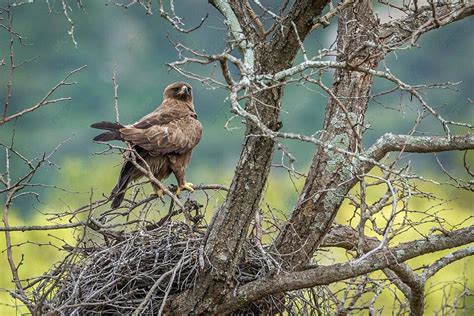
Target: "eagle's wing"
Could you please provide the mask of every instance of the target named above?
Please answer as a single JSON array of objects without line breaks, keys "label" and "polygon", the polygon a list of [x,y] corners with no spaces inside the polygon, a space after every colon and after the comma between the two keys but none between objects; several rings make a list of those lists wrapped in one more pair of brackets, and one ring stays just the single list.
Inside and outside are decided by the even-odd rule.
[{"label": "eagle's wing", "polygon": [[197,145],[200,140],[202,132],[202,128],[200,123],[197,119],[190,115],[178,117],[173,120],[168,120],[171,115],[167,112],[167,123],[158,125],[150,124],[152,120],[156,122],[160,121],[159,115],[147,117],[131,126],[125,127],[119,130],[123,139],[146,150],[150,155],[155,156],[171,153],[183,154],[190,151]]},{"label": "eagle's wing", "polygon": [[195,113],[193,108],[186,104],[178,100],[164,100],[161,106],[154,111],[141,118],[140,120],[133,124],[133,127],[144,129],[157,125],[163,125],[171,122],[177,119],[182,117],[191,115],[192,116],[197,117]]},{"label": "eagle's wing", "polygon": [[164,125],[169,123],[183,116],[186,116],[190,113],[184,112],[178,108],[168,109],[162,106],[153,112],[145,116],[135,123],[134,122],[133,127],[140,129],[146,129],[158,125]]}]

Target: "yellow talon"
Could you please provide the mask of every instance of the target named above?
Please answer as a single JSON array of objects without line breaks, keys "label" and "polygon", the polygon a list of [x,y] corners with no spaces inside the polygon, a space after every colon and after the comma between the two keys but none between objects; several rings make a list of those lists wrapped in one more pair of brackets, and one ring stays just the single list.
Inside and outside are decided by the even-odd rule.
[{"label": "yellow talon", "polygon": [[182,189],[189,190],[187,191],[194,192],[194,188],[192,187],[195,186],[191,183],[187,182],[187,184],[186,182]]},{"label": "yellow talon", "polygon": [[180,194],[182,190],[186,190],[192,192],[194,192],[193,184],[188,182],[186,183],[181,187],[178,187],[176,193],[176,195],[179,195]]},{"label": "yellow talon", "polygon": [[161,188],[157,188],[154,192],[150,194],[151,197],[155,197],[162,198],[164,192],[163,191]]}]

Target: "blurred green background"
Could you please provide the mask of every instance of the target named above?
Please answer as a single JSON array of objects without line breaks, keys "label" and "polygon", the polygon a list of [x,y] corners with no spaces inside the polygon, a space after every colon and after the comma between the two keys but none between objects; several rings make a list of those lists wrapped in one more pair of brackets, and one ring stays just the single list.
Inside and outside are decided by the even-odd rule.
[{"label": "blurred green background", "polygon": [[[14,43],[16,63],[34,57],[38,59],[16,69],[13,84],[13,97],[10,109],[12,113],[35,104],[70,71],[83,65],[88,67],[71,78],[78,84],[62,88],[52,97],[71,96],[73,101],[50,105],[0,127],[0,142],[9,143],[15,128],[15,148],[30,159],[51,151],[58,143],[67,140],[52,158],[53,164],[47,165],[36,175],[33,182],[60,186],[72,192],[66,192],[52,188],[32,188],[39,194],[39,200],[30,195],[15,199],[11,225],[46,223],[42,212],[54,212],[76,207],[87,202],[92,189],[96,197],[110,192],[120,169],[121,155],[93,155],[105,148],[90,141],[97,132],[88,127],[91,123],[102,120],[115,120],[112,78],[114,63],[117,67],[120,119],[122,123],[133,123],[161,103],[163,88],[170,83],[184,78],[169,70],[166,64],[180,58],[172,42],[182,42],[186,46],[212,53],[220,53],[225,45],[226,35],[221,16],[205,1],[178,1],[175,8],[188,28],[195,26],[205,15],[210,14],[203,26],[190,34],[178,33],[156,13],[148,16],[143,9],[135,7],[125,10],[108,2],[84,0],[85,10],[77,8],[74,1],[69,1],[73,10],[69,13],[75,24],[76,49],[68,33],[70,26],[62,11],[61,1],[50,0],[51,12],[44,0],[12,8],[15,30],[23,36],[24,46]],[[429,90],[424,97],[435,107],[444,106],[440,110],[447,118],[472,123],[474,115],[472,103],[474,83],[472,58],[474,50],[474,19],[465,19],[421,38],[419,48],[399,51],[386,59],[385,66],[408,84],[431,84],[443,82],[461,82],[453,89]],[[239,118],[231,121],[232,130],[225,130],[224,125],[231,116],[225,90],[212,88],[197,81],[192,82],[198,115],[204,129],[202,140],[194,154],[188,173],[188,180],[194,183],[229,183],[241,149],[243,128]],[[321,130],[326,102],[326,95],[316,86],[291,85],[286,89],[282,114],[283,130],[311,135]],[[418,105],[405,95],[396,93],[379,98],[371,104],[366,118],[373,128],[365,134],[364,144],[368,146],[384,132],[408,133],[416,118]],[[275,168],[268,188],[265,202],[287,214],[298,196],[285,172]],[[21,270],[24,276],[38,275],[59,257],[54,249],[26,244],[21,251],[37,263]],[[451,207],[457,210],[449,215],[455,223],[472,212],[472,195],[448,188],[432,188],[436,194],[453,199]],[[446,180],[432,155],[408,155],[405,161],[410,161],[415,172],[438,180]],[[334,24],[307,37],[305,45],[309,55],[327,47],[335,40]],[[306,172],[314,150],[313,145],[291,142],[285,142],[297,159],[296,166],[301,173]],[[458,152],[438,155],[448,170],[456,174],[461,173],[462,157]],[[419,128],[420,132],[443,134],[442,128],[438,121],[428,118]],[[28,240],[53,240],[44,233],[14,233],[16,242]],[[0,260],[0,288],[9,287],[10,277],[2,252]],[[8,60],[8,32],[0,29],[0,59]],[[4,65],[0,70],[0,101],[5,99],[8,68]],[[189,69],[220,79],[218,68],[194,66]],[[26,169],[22,163],[16,160],[11,165],[13,180],[21,177]],[[210,213],[223,197],[217,193],[211,193]],[[391,86],[377,79],[372,93],[377,93]],[[464,263],[447,268],[461,279]],[[61,237],[72,242],[72,233],[66,230],[60,233]],[[0,303],[11,304],[6,294],[0,291]],[[11,314],[13,310],[0,305],[0,315]],[[390,13],[385,9],[376,8],[382,18]],[[349,209],[337,219],[345,224]],[[3,151],[0,155],[0,166],[6,165]],[[1,8],[14,1],[0,0]],[[275,162],[279,162],[281,153],[275,152]],[[295,182],[298,189],[302,186],[302,179]],[[435,307],[437,298],[430,300]],[[171,176],[168,182],[175,183]]]}]

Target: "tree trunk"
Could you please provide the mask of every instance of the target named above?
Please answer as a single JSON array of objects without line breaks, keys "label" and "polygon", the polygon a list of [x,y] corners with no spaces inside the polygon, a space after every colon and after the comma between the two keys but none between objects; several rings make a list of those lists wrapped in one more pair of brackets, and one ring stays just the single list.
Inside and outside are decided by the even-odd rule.
[{"label": "tree trunk", "polygon": [[[357,182],[356,174],[362,170],[351,170],[354,164],[348,156],[339,152],[329,151],[321,147],[316,150],[304,188],[290,219],[275,244],[276,249],[283,256],[286,268],[296,270],[303,268],[311,259],[315,251],[328,231],[347,193]],[[364,119],[368,104],[373,79],[372,75],[345,69],[337,69],[334,76],[334,81],[332,89],[334,97],[330,98],[327,108],[321,141],[326,142],[345,150],[352,152],[361,152],[361,138],[364,131]],[[341,12],[338,27],[337,47],[339,52],[337,61],[347,61],[350,65],[373,69],[384,56],[382,52],[372,47],[371,43],[377,43],[378,35],[374,33],[378,24],[373,14],[370,1],[362,1],[358,4],[350,5]]]},{"label": "tree trunk", "polygon": [[[233,279],[235,268],[240,258],[242,245],[248,235],[248,230],[255,213],[259,208],[262,193],[270,170],[275,141],[268,137],[255,137],[261,135],[261,131],[254,123],[247,121],[247,125],[245,141],[225,203],[216,213],[206,242],[205,253],[210,262],[199,275],[197,285],[193,290],[178,297],[173,301],[170,311],[176,314],[184,314],[192,312],[195,314],[208,313],[215,309],[228,292],[234,288]],[[302,1],[298,5],[294,5],[288,16],[284,32],[276,32],[270,42],[264,44],[254,43],[255,49],[255,74],[272,74],[287,68],[291,66],[300,47],[299,38],[304,39],[311,30],[310,20],[319,15],[328,1]],[[257,117],[269,128],[274,131],[281,129],[281,122],[278,122],[283,94],[283,87],[277,87],[254,94],[251,102],[247,103],[246,110]],[[230,2],[233,9],[238,10],[236,3]],[[255,36],[247,35],[247,39]]]}]

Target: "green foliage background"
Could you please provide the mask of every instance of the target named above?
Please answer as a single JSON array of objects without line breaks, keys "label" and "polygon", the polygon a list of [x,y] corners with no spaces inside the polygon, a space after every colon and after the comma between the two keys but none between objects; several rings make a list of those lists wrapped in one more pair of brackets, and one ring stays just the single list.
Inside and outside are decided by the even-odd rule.
[{"label": "green foliage background", "polygon": [[[104,148],[90,141],[95,132],[88,127],[93,121],[114,120],[112,79],[113,65],[117,64],[118,71],[120,119],[124,123],[133,122],[154,109],[161,101],[163,88],[169,83],[183,78],[167,69],[166,64],[179,58],[170,41],[181,41],[187,46],[213,53],[223,50],[226,36],[221,17],[204,0],[176,2],[177,12],[182,15],[187,26],[194,26],[209,12],[209,17],[202,28],[188,35],[179,34],[157,15],[148,16],[138,8],[126,10],[100,1],[84,1],[86,12],[74,7],[70,14],[75,23],[76,49],[67,32],[70,26],[63,15],[60,1],[51,1],[52,13],[44,1],[37,1],[14,9],[14,26],[24,37],[25,47],[15,43],[15,57],[17,62],[34,57],[38,58],[17,70],[14,77],[11,113],[32,105],[71,70],[87,63],[87,68],[72,78],[77,84],[60,90],[56,96],[72,96],[73,100],[67,103],[50,105],[0,128],[0,142],[9,142],[15,128],[15,148],[31,159],[51,150],[62,141],[69,138],[53,158],[55,165],[47,165],[35,178],[33,182],[51,184],[66,188],[72,192],[50,189],[35,189],[40,195],[40,201],[27,196],[17,200],[12,211],[11,225],[46,224],[46,217],[41,212],[58,212],[87,203],[92,190],[96,197],[109,193],[115,182],[122,158],[118,155],[92,155]],[[448,105],[440,110],[452,120],[473,121],[474,111],[467,98],[474,99],[472,91],[474,87],[472,55],[474,51],[473,20],[468,19],[436,31],[422,38],[419,48],[399,51],[388,58],[386,64],[392,72],[410,84],[462,82],[456,90],[428,91],[426,98],[435,106]],[[233,169],[241,148],[243,128],[238,118],[231,122],[232,131],[224,130],[224,124],[231,117],[225,91],[211,88],[198,82],[190,82],[194,85],[195,104],[205,132],[195,153],[187,176],[192,183],[230,183]],[[326,101],[324,94],[314,86],[292,85],[286,91],[282,119],[285,131],[313,134],[321,129]],[[406,133],[415,121],[417,105],[407,97],[396,94],[378,99],[385,104],[397,109],[403,103],[403,111],[390,110],[373,101],[366,119],[374,128],[367,133],[364,144],[368,145],[385,132]],[[27,244],[15,249],[17,262],[24,254],[25,264],[20,271],[25,278],[39,275],[62,255],[53,248]],[[275,168],[272,174],[263,208],[268,205],[288,215],[298,195],[285,173]],[[432,187],[433,194],[451,199],[444,216],[455,224],[472,214],[473,195],[445,187]],[[426,177],[445,180],[432,155],[407,156],[414,169]],[[336,28],[331,26],[310,36],[305,43],[308,53],[328,46],[334,39]],[[303,174],[307,171],[314,149],[312,145],[286,142],[298,160],[296,166]],[[432,282],[464,279],[470,259],[446,267]],[[15,244],[30,240],[61,245],[59,240],[43,232],[13,233]],[[440,158],[450,172],[459,173],[462,159],[459,154],[441,154]],[[11,278],[3,251],[0,255],[0,288],[11,288]],[[0,30],[0,60],[8,57],[8,32]],[[442,128],[436,120],[428,120],[420,129],[429,133],[442,133]],[[8,79],[6,67],[0,67],[0,101],[5,99],[5,87]],[[428,295],[428,311],[439,306],[441,291]],[[341,223],[347,223],[353,211],[347,204],[336,219]],[[211,214],[223,196],[212,192],[207,214]],[[12,162],[13,179],[19,178],[26,168],[20,162]],[[73,231],[63,230],[53,234],[69,242],[73,242]],[[218,76],[219,69],[191,67],[197,72]],[[439,255],[429,255],[413,261],[418,266],[433,260]],[[15,310],[5,305],[0,305],[0,315],[14,314]],[[379,92],[388,87],[384,82],[376,81],[373,93]],[[0,303],[11,304],[8,293],[0,291]],[[387,297],[380,301],[389,310],[392,303]],[[426,201],[418,201],[420,209],[429,207]],[[1,153],[0,166],[5,165],[5,156]],[[166,205],[157,205],[157,209],[166,212]],[[0,0],[1,7],[13,1]],[[405,238],[420,238],[414,232]],[[302,186],[302,179],[296,181],[297,188]],[[280,155],[277,151],[274,161],[279,161]],[[343,259],[345,255],[340,253],[336,258]],[[1,234],[0,244],[5,245]]]}]

